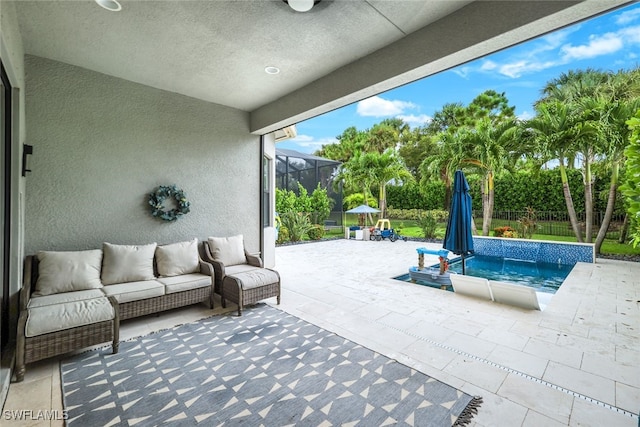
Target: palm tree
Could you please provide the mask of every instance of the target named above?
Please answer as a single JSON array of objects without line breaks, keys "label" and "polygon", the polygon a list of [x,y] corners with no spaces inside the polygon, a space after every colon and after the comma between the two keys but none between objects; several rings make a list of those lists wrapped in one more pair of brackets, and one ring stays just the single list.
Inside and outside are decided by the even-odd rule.
[{"label": "palm tree", "polygon": [[602,127],[603,142],[606,141],[605,150],[607,163],[611,169],[610,185],[605,213],[602,223],[595,240],[595,252],[598,254],[604,241],[613,214],[619,182],[619,174],[620,166],[624,160],[624,150],[629,145],[631,131],[627,123],[640,108],[640,70],[637,69],[631,73],[619,72],[611,77],[609,83],[603,90],[601,95],[603,116]]},{"label": "palm tree", "polygon": [[365,158],[366,154],[362,151],[358,151],[347,161],[341,165],[334,181],[335,184],[342,183],[345,190],[355,192],[362,191],[363,194],[364,204],[368,206],[368,200],[371,193],[371,188],[374,182],[374,178],[368,165],[368,159]]},{"label": "palm tree", "polygon": [[537,103],[535,107],[537,113],[535,117],[527,121],[525,126],[533,132],[535,138],[538,143],[539,151],[546,153],[549,158],[558,159],[564,198],[571,225],[578,242],[584,242],[573,203],[566,170],[567,166],[567,159],[574,150],[573,143],[576,136],[576,130],[567,105],[563,102],[551,100]]},{"label": "palm tree", "polygon": [[371,152],[363,155],[363,164],[367,168],[372,179],[372,184],[378,185],[379,193],[379,208],[381,211],[381,217],[386,219],[386,186],[391,181],[401,181],[405,183],[409,181],[413,180],[413,176],[406,168],[394,149],[390,148],[381,153]]},{"label": "palm tree", "polygon": [[585,240],[590,243],[592,239],[593,215],[593,184],[594,178],[592,174],[591,167],[597,152],[602,153],[601,147],[597,146],[601,139],[598,131],[600,121],[604,112],[603,107],[598,100],[602,91],[609,84],[611,73],[589,68],[585,70],[572,71],[562,73],[559,77],[548,82],[543,91],[546,101],[554,100],[569,105],[573,116],[575,116],[574,125],[583,128],[580,132],[576,133],[576,153],[580,153],[582,157],[582,168],[585,204]]},{"label": "palm tree", "polygon": [[480,170],[482,177],[482,189],[483,221],[482,232],[483,236],[489,235],[493,213],[494,201],[494,176],[511,166],[510,162],[513,158],[513,149],[518,138],[519,127],[514,119],[495,123],[487,117],[478,121],[473,130],[464,132],[462,136],[463,152],[468,157],[460,162],[474,166]]},{"label": "palm tree", "polygon": [[461,145],[460,143],[462,131],[458,129],[441,132],[436,137],[436,151],[425,158],[420,165],[421,177],[420,183],[424,186],[432,179],[437,179],[443,182],[445,186],[445,198],[443,201],[443,210],[449,210],[451,202],[453,179],[455,171],[460,168],[460,163],[465,156],[461,154]]}]

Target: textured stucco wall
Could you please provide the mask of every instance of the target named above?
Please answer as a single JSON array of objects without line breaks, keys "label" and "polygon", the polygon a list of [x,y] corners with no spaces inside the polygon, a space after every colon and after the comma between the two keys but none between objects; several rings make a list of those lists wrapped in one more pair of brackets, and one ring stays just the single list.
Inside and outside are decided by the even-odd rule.
[{"label": "textured stucco wall", "polygon": [[[34,147],[32,171],[27,180],[25,253],[34,253],[39,250],[78,250],[99,247],[103,241],[120,244],[169,243],[197,237],[202,240],[211,235],[222,236],[243,233],[248,250],[260,251],[260,166],[261,158],[259,137],[248,132],[248,113],[145,86],[66,64],[33,56],[26,56],[26,119],[29,141]],[[151,217],[147,202],[149,193],[159,185],[175,184],[186,192],[192,211],[174,223],[169,223]]]}]

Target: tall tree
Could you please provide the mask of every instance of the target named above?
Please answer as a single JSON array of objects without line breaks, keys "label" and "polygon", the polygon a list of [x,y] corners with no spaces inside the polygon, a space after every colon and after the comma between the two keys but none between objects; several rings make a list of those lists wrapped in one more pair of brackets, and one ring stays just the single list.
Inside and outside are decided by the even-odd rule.
[{"label": "tall tree", "polygon": [[495,194],[494,187],[494,179],[496,174],[509,167],[512,156],[518,137],[519,127],[516,120],[504,120],[495,124],[491,121],[490,117],[485,116],[477,122],[474,129],[462,133],[463,153],[469,157],[461,161],[478,169],[482,177],[482,191],[483,219],[482,234],[485,236],[489,235],[492,220]]},{"label": "tall tree", "polygon": [[602,125],[602,138],[605,143],[606,163],[610,168],[610,184],[605,213],[595,241],[595,253],[599,254],[612,218],[615,204],[619,181],[619,169],[624,160],[624,151],[631,141],[631,129],[627,123],[640,108],[640,68],[629,72],[621,71],[611,76],[610,80],[600,94],[600,101],[602,105],[603,116]]},{"label": "tall tree", "polygon": [[[437,142],[437,151],[423,160],[420,169],[424,176],[423,181],[432,177],[437,177],[445,183],[446,192],[445,209],[449,208],[448,204],[450,199],[452,178],[455,171],[460,165],[463,158],[473,158],[478,153],[471,153],[468,148],[466,153],[461,138],[472,138],[479,126],[490,133],[501,127],[503,123],[507,122],[511,123],[506,127],[513,127],[515,106],[510,106],[506,95],[489,89],[475,97],[467,107],[460,103],[453,103],[445,104],[442,109],[436,112],[427,130],[434,133],[434,138]],[[483,222],[490,225],[490,219]],[[487,211],[492,211],[487,203]]]},{"label": "tall tree", "polygon": [[398,152],[405,165],[416,181],[421,181],[422,177],[421,163],[428,157],[436,153],[438,149],[436,137],[431,134],[425,126],[410,129],[401,135],[401,143]]},{"label": "tall tree", "polygon": [[381,121],[383,122],[373,125],[367,132],[367,141],[364,150],[368,152],[374,152],[381,153],[390,148],[395,148],[399,143],[401,133],[407,130],[402,120],[398,119],[392,120],[388,119]]},{"label": "tall tree", "polygon": [[373,182],[378,185],[379,195],[379,206],[382,218],[386,218],[387,209],[386,196],[386,186],[391,181],[400,181],[404,183],[413,180],[413,176],[409,173],[401,159],[393,148],[389,148],[380,154],[372,152],[365,154],[366,163],[373,178]]},{"label": "tall tree", "polygon": [[526,122],[526,127],[532,131],[538,144],[538,151],[545,152],[549,158],[558,159],[564,198],[571,225],[577,240],[583,242],[582,232],[579,225],[573,201],[566,171],[567,165],[567,158],[574,149],[573,145],[576,129],[573,125],[572,117],[566,104],[561,101],[549,101],[536,103],[536,116]]},{"label": "tall tree", "polygon": [[445,197],[443,201],[442,209],[449,211],[451,202],[453,178],[455,171],[459,168],[462,161],[466,156],[462,152],[461,137],[462,131],[459,129],[451,130],[442,132],[435,137],[436,141],[436,150],[430,155],[424,158],[420,166],[421,176],[421,186],[424,188],[429,181],[433,179],[437,179],[443,182],[445,186]]},{"label": "tall tree", "polygon": [[603,111],[595,100],[602,89],[607,83],[610,77],[610,73],[592,69],[564,72],[558,77],[548,82],[543,91],[546,100],[553,100],[566,103],[575,117],[574,125],[582,128],[580,132],[576,132],[575,152],[580,154],[585,198],[585,240],[590,243],[592,239],[593,217],[593,186],[594,178],[591,167],[597,153],[601,151],[597,145],[600,140],[597,130]]},{"label": "tall tree", "polygon": [[337,143],[327,144],[323,145],[321,149],[316,151],[314,154],[318,156],[338,161],[343,163],[349,161],[354,154],[363,150],[364,149],[368,139],[368,135],[366,131],[359,131],[356,127],[352,126],[344,130],[342,134],[336,137],[338,141]]}]

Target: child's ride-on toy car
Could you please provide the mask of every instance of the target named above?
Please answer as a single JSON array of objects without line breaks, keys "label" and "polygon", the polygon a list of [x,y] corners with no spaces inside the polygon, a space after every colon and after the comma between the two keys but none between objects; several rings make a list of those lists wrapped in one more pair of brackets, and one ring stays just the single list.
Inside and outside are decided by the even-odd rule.
[{"label": "child's ride-on toy car", "polygon": [[390,221],[387,219],[379,219],[376,224],[377,225],[370,230],[370,240],[380,241],[388,237],[391,242],[394,242],[399,239],[404,239],[402,240],[407,241],[407,237],[402,237],[391,228]]}]

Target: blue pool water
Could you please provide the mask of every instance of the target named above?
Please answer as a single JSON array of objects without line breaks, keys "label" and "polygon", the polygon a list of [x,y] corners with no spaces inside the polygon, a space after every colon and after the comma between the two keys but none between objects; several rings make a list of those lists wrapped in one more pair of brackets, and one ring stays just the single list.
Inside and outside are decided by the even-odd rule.
[{"label": "blue pool water", "polygon": [[[525,261],[506,258],[476,255],[465,259],[465,273],[468,275],[517,284],[535,288],[537,292],[555,293],[573,268],[572,265]],[[450,264],[450,271],[461,274],[462,270],[460,259],[456,258]],[[409,281],[409,274],[396,277],[397,280]],[[421,283],[430,286],[441,287],[434,283]]]},{"label": "blue pool water", "polygon": [[[478,255],[465,259],[465,273],[469,275],[486,278],[490,280],[495,280],[513,283],[532,287],[541,292],[555,293],[571,271],[574,266],[564,264],[537,262],[519,260],[487,256]],[[461,262],[455,262],[450,264],[450,270],[455,272],[461,275],[462,269]]]}]

